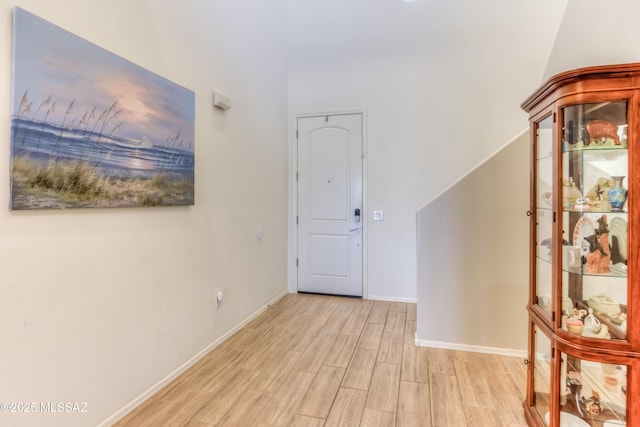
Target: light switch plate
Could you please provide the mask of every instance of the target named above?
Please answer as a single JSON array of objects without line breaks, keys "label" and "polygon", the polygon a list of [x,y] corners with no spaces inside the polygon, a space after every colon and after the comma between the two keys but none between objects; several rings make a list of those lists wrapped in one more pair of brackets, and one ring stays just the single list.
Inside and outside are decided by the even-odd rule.
[{"label": "light switch plate", "polygon": [[373,220],[376,221],[383,221],[384,219],[384,213],[383,211],[375,210],[373,212]]}]

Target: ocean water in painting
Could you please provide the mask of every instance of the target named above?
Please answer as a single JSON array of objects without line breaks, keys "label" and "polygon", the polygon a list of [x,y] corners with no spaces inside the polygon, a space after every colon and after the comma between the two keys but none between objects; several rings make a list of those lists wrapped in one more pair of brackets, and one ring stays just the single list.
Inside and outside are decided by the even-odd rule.
[{"label": "ocean water in painting", "polygon": [[11,209],[26,209],[190,205],[194,204],[194,125],[195,93],[107,51],[19,8],[14,9],[14,65],[11,143]]},{"label": "ocean water in painting", "polygon": [[193,179],[193,152],[170,146],[156,146],[139,141],[111,135],[104,135],[84,129],[65,129],[50,123],[38,122],[15,118],[12,123],[13,129],[13,155],[18,158],[27,157],[43,165],[57,161],[76,161],[80,159],[99,174],[119,178],[150,178],[159,173],[163,173],[175,179]]}]

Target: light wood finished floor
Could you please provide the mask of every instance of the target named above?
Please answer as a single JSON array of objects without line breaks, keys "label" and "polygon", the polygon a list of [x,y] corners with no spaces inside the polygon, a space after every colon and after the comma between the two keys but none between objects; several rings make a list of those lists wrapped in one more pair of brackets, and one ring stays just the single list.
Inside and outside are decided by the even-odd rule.
[{"label": "light wood finished floor", "polygon": [[120,427],[161,426],[399,426],[444,427],[487,426],[518,427],[526,425],[521,407],[525,390],[525,368],[521,359],[484,354],[415,347],[416,305],[412,304],[291,293],[279,301],[116,424]]}]

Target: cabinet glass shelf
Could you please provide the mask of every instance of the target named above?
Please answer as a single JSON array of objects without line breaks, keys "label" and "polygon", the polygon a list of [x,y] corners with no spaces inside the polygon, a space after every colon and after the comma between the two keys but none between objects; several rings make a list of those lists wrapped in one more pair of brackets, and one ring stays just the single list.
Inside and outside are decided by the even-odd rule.
[{"label": "cabinet glass shelf", "polygon": [[[610,271],[607,273],[594,274],[586,272],[583,267],[574,268],[563,266],[563,271],[570,274],[578,274],[582,276],[589,277],[613,278],[624,279],[628,277],[626,269],[618,269],[621,267],[611,266]],[[620,286],[626,286],[626,281],[621,281]],[[539,257],[540,260],[550,263],[551,262],[543,258]]]}]

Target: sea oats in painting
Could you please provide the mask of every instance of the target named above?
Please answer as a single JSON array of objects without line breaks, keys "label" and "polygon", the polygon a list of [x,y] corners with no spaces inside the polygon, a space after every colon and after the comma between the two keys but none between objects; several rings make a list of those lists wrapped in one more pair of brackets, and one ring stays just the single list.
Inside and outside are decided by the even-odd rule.
[{"label": "sea oats in painting", "polygon": [[13,89],[11,133],[11,189],[10,208],[14,210],[62,208],[194,205],[194,131],[195,93],[167,80],[62,29],[18,7],[14,9]]}]

